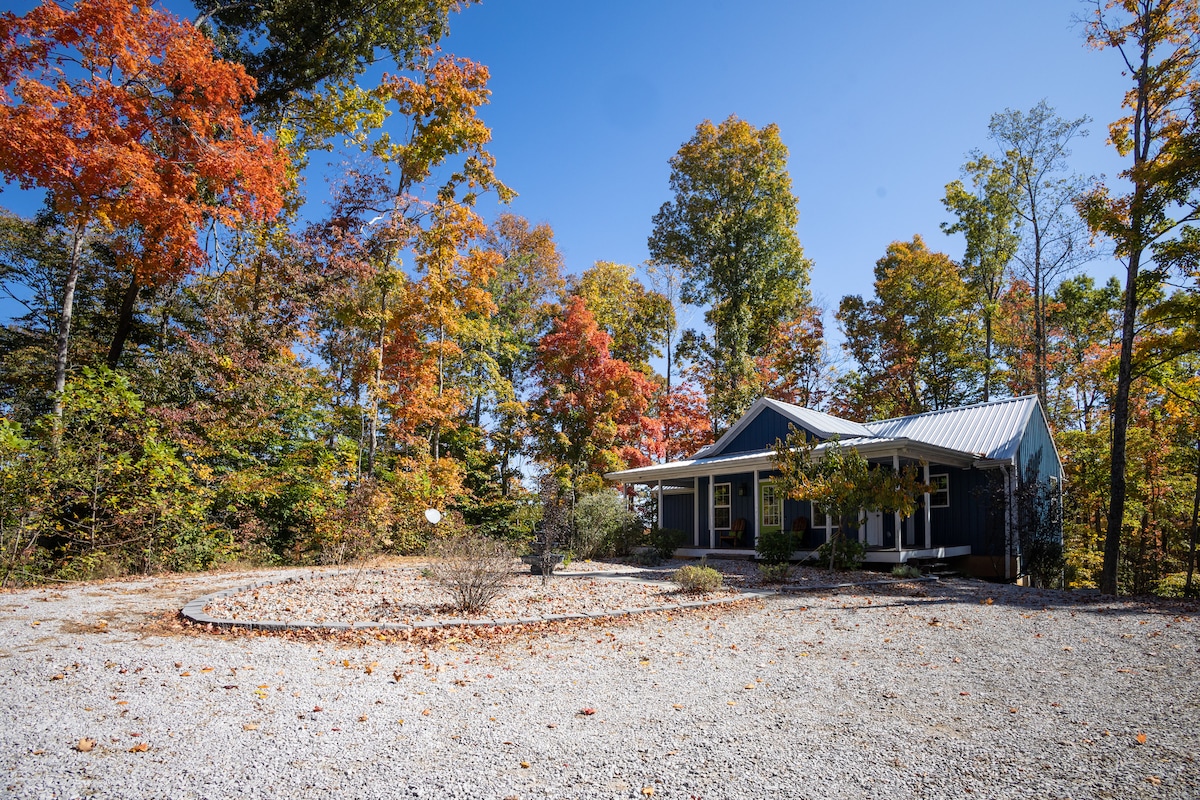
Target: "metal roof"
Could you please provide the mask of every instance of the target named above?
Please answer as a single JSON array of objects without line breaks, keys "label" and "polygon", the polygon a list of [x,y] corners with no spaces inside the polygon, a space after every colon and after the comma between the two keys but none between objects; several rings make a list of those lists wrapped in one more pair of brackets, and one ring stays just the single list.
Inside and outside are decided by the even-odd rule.
[{"label": "metal roof", "polygon": [[1015,456],[1028,422],[1038,404],[1036,396],[1024,396],[875,422],[868,425],[874,435],[882,437],[902,437],[990,459],[1010,460]]},{"label": "metal roof", "polygon": [[800,406],[771,399],[764,398],[766,404],[823,439],[854,437],[872,437],[876,434],[869,426]]}]

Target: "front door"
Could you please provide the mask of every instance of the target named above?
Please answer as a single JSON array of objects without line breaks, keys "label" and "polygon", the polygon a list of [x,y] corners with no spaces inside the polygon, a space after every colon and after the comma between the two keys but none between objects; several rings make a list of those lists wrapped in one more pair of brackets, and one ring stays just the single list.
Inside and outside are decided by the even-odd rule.
[{"label": "front door", "polygon": [[762,481],[759,486],[759,529],[760,534],[780,532],[782,525],[782,499],[777,491],[775,484],[771,481]]}]

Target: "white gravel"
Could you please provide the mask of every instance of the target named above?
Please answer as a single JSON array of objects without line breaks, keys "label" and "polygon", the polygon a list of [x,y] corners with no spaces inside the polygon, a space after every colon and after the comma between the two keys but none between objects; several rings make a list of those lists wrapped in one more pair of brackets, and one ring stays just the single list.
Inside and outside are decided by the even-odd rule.
[{"label": "white gravel", "polygon": [[[105,583],[0,593],[0,797],[220,798],[231,797],[697,798],[1192,798],[1200,796],[1200,629],[1193,609],[1131,601],[1111,602],[965,581],[772,597],[740,606],[577,625],[562,631],[424,648],[394,641],[347,645],[331,639],[186,633],[172,630],[169,614],[198,595],[272,577],[259,573]],[[75,749],[84,737],[96,743],[89,753]]]}]

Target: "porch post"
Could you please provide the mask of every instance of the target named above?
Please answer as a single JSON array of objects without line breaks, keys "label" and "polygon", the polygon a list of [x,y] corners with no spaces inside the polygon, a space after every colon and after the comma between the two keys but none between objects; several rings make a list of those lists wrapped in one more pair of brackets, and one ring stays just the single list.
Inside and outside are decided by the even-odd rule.
[{"label": "porch post", "polygon": [[[894,513],[894,536],[895,548],[897,552],[901,551],[902,547],[901,516],[899,510]],[[894,474],[898,475],[900,470],[899,454],[893,454],[893,468]]]},{"label": "porch post", "polygon": [[[931,507],[930,509],[931,495],[927,490],[924,494],[924,505],[925,549],[929,549],[932,547],[931,524]],[[930,479],[930,471],[928,461],[924,466],[924,482],[928,487]]]},{"label": "porch post", "polygon": [[757,544],[762,522],[761,519],[761,510],[759,500],[759,489],[760,471],[755,468],[754,475],[752,505],[754,511],[752,515],[754,522],[754,543]]},{"label": "porch post", "polygon": [[699,483],[699,475],[693,478],[693,546],[699,547],[699,514],[700,506]]},{"label": "porch post", "polygon": [[660,530],[663,526],[663,496],[662,481],[660,478],[657,482],[657,525]]},{"label": "porch post", "polygon": [[715,532],[715,522],[714,518],[715,512],[715,506],[714,485],[715,475],[710,473],[708,483],[708,519],[709,549],[715,548],[716,535]]}]

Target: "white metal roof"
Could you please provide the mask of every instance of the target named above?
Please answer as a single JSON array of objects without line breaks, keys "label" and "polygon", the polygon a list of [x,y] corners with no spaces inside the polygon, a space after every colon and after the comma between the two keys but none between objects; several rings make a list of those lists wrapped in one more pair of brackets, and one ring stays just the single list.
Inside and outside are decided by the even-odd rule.
[{"label": "white metal roof", "polygon": [[701,449],[691,458],[700,458],[712,454],[721,454],[728,443],[732,442],[765,408],[770,408],[799,426],[809,430],[821,439],[857,437],[873,437],[873,433],[867,426],[822,412],[768,398],[760,398],[747,411],[718,441]]},{"label": "white metal roof", "polygon": [[869,427],[874,435],[882,437],[903,437],[990,459],[1011,460],[1015,455],[1028,422],[1037,407],[1037,396],[1024,396],[870,423]]}]

